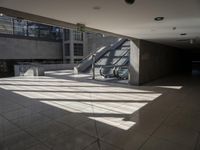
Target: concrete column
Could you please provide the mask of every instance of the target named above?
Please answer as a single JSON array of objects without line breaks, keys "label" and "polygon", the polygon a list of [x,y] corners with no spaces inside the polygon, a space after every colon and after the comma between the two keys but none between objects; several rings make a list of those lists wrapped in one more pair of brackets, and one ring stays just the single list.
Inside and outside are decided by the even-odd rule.
[{"label": "concrete column", "polygon": [[74,43],[73,30],[70,30],[70,64],[74,64]]},{"label": "concrete column", "polygon": [[132,39],[134,40],[130,40],[130,57],[129,72],[129,84],[134,85],[138,85],[140,84],[139,80],[140,66],[140,53],[139,44],[139,40],[138,40]]},{"label": "concrete column", "polygon": [[82,40],[83,46],[83,58],[87,56],[86,45],[85,46],[86,42],[86,34],[87,33],[83,32],[83,42]]},{"label": "concrete column", "polygon": [[65,34],[66,34],[64,29],[61,30],[63,30],[62,33],[63,31],[62,38],[62,54],[63,64],[67,63],[66,62],[65,57]]},{"label": "concrete column", "polygon": [[160,78],[173,73],[176,69],[177,63],[177,53],[179,49],[160,44],[150,42],[143,40],[132,40],[130,46],[131,47],[130,54],[129,79],[129,83],[133,85],[138,85],[149,82],[156,79]]}]

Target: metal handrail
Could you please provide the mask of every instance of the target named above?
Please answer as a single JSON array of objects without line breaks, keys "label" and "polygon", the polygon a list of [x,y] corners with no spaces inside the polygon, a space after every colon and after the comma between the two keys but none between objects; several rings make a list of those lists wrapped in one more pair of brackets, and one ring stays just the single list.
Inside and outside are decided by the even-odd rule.
[{"label": "metal handrail", "polygon": [[115,69],[117,67],[122,66],[124,65],[116,65],[125,55],[129,53],[130,49],[128,49],[116,62],[111,65],[107,65],[103,66],[103,64],[100,68],[100,75],[105,77],[107,76],[103,73],[102,69],[105,68],[110,68],[114,69],[112,72],[113,72],[113,78],[115,75],[114,76],[114,71]]},{"label": "metal handrail", "polygon": [[117,64],[125,55],[129,53],[130,49],[129,49],[121,56],[120,57],[117,61],[110,65],[104,65],[106,66],[102,65],[101,67],[109,67],[114,66],[112,67],[117,66],[114,64]]},{"label": "metal handrail", "polygon": [[[127,79],[128,77],[129,76],[125,77],[119,75],[119,70],[122,69],[127,69],[127,71],[129,71],[129,67],[125,65],[121,65],[123,66],[116,67],[114,70],[114,76],[120,79]],[[123,75],[124,75],[124,74],[123,73]]]},{"label": "metal handrail", "polygon": [[[87,59],[93,55],[97,53],[97,51],[98,51],[103,48],[106,48],[106,46],[102,46],[104,47],[98,48],[94,51],[91,52],[86,56],[79,62],[78,66]],[[119,39],[119,41],[117,41],[117,42],[113,44],[114,45],[123,39]],[[111,46],[112,46],[112,45],[108,45]]]},{"label": "metal handrail", "polygon": [[[102,49],[98,49],[95,51],[91,53],[95,53],[96,55],[96,61],[97,61],[103,57],[101,56],[104,56],[107,51],[116,49],[118,47],[123,44],[123,43],[127,41],[127,39],[119,39],[117,42],[111,45],[100,48]],[[90,54],[89,56],[88,56],[82,61],[74,68],[77,72],[82,72],[88,69],[92,64],[92,58]]]}]

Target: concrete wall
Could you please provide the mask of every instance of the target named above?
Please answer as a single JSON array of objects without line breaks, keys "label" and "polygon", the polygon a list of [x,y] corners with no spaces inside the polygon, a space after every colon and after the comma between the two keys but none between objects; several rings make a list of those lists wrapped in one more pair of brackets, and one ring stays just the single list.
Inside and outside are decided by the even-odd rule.
[{"label": "concrete wall", "polygon": [[129,71],[129,84],[135,85],[139,85],[140,84],[139,80],[140,74],[140,47],[139,49],[140,40],[130,40],[130,56]]},{"label": "concrete wall", "polygon": [[61,42],[42,41],[35,40],[21,39],[16,38],[0,37],[0,50],[1,54],[0,55],[0,59],[62,59],[62,46]]},{"label": "concrete wall", "polygon": [[174,72],[175,72],[177,66],[178,60],[178,55],[179,49],[154,43],[145,41],[144,40],[140,40],[140,56],[139,65],[140,63],[139,70],[139,81],[140,85],[142,83],[148,82],[155,79],[168,75]]},{"label": "concrete wall", "polygon": [[22,65],[15,65],[14,68],[14,72],[15,76],[40,76],[44,75],[44,72],[47,71],[65,70],[71,70],[76,66],[72,64],[24,64]]}]

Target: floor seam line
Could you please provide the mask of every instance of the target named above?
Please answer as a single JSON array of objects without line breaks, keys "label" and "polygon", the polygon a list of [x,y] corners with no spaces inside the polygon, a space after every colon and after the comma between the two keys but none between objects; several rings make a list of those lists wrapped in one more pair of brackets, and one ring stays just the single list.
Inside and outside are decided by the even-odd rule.
[{"label": "floor seam line", "polygon": [[141,145],[138,149],[139,150],[143,149],[142,148],[153,135],[164,123],[171,115],[173,111],[174,112],[178,107],[179,109],[179,104],[177,104],[177,106],[170,112],[168,114],[165,118],[164,120],[163,118],[163,120],[156,129],[152,131],[152,132],[147,138]]}]

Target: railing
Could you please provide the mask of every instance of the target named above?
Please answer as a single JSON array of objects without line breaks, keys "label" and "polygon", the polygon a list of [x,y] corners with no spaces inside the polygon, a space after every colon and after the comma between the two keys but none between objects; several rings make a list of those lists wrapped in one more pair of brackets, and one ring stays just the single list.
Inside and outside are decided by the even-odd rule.
[{"label": "railing", "polygon": [[[95,54],[99,51],[100,51],[106,47],[104,46],[102,47],[97,49],[89,53],[89,55],[88,55],[82,59],[79,63],[80,64],[84,62],[85,61],[94,54]],[[118,39],[120,40],[116,42],[118,42],[123,39]]]},{"label": "railing", "polygon": [[121,65],[123,66],[119,66],[114,69],[114,76],[118,78],[119,79],[123,79],[124,80],[128,79],[129,69],[127,65]]},{"label": "railing", "polygon": [[122,63],[124,64],[118,64],[118,62],[120,62],[122,58],[123,58],[129,53],[130,49],[128,49],[116,62],[111,65],[107,65],[103,66],[103,64],[100,68],[100,75],[106,78],[111,77],[116,77],[114,71],[115,73],[115,69],[118,67],[125,66],[125,64],[129,61],[127,57],[127,60]]},{"label": "railing", "polygon": [[107,51],[115,49],[125,42],[127,40],[123,39],[119,39],[116,43],[113,44],[106,47],[107,46],[105,46],[90,53],[89,55],[84,58],[83,59],[75,68],[76,72],[83,72],[89,68],[92,64],[92,55],[95,54],[96,54],[96,61],[98,61]]}]

